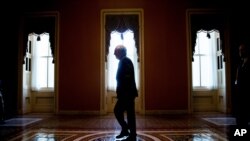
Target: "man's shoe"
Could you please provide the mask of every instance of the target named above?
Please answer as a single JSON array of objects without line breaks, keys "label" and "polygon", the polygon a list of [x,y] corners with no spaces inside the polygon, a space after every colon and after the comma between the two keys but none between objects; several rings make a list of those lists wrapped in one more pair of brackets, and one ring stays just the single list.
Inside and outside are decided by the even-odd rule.
[{"label": "man's shoe", "polygon": [[121,140],[122,141],[137,141],[136,136],[129,136],[125,139]]},{"label": "man's shoe", "polygon": [[121,131],[121,133],[120,134],[115,137],[117,138],[122,138],[129,135],[129,132],[127,131]]}]

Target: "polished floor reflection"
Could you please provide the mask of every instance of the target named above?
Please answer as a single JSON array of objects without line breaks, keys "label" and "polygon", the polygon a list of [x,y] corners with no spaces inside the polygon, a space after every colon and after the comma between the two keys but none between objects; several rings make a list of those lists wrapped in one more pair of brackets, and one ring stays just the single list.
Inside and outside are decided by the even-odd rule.
[{"label": "polished floor reflection", "polygon": [[[116,141],[115,137],[120,131],[120,127],[115,119],[113,114],[103,116],[85,115],[47,115],[34,114],[30,115],[25,115],[17,117],[18,121],[16,125],[10,122],[11,120],[0,125],[0,129],[1,141],[72,141]],[[230,140],[228,137],[229,126],[234,124],[234,120],[231,116],[215,113],[211,114],[180,115],[137,115],[137,141],[225,141]],[[21,122],[22,117],[24,120]]]}]

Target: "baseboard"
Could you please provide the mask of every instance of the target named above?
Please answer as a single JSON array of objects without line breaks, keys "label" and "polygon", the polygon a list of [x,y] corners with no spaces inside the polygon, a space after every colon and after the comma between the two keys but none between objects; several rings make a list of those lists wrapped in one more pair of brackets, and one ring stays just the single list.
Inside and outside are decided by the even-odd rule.
[{"label": "baseboard", "polygon": [[145,110],[145,115],[158,115],[167,114],[171,115],[176,114],[188,114],[188,110]]},{"label": "baseboard", "polygon": [[100,111],[58,111],[57,114],[60,115],[100,115]]}]

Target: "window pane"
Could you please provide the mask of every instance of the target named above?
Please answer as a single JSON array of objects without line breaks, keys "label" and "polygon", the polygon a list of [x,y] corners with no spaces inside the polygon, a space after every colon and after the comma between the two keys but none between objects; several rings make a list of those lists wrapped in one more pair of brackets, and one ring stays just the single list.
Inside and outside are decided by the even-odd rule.
[{"label": "window pane", "polygon": [[[117,45],[122,44],[127,47],[127,57],[129,57],[133,63],[134,65],[135,72],[135,76],[137,88],[138,88],[139,77],[138,72],[139,74],[138,67],[138,63],[137,61],[138,57],[135,45],[134,34],[131,30],[128,30],[122,34],[118,32],[113,32],[111,33],[111,37],[109,51],[107,65],[107,84],[108,90],[110,90],[115,91],[116,87],[116,74],[118,66],[119,60],[117,60],[114,54],[114,50]],[[123,36],[123,39],[120,37]]]},{"label": "window pane", "polygon": [[121,34],[117,32],[112,32],[111,35],[111,37],[109,51],[107,63],[108,67],[107,65],[108,75],[107,73],[108,78],[107,87],[108,85],[108,90],[110,90],[115,91],[117,83],[116,85],[116,74],[118,66],[118,62],[119,62],[116,58],[114,54],[114,52],[115,46],[122,43],[121,36]]},{"label": "window pane", "polygon": [[53,88],[54,86],[54,64],[52,62],[53,58],[51,57],[50,56],[48,63],[48,87]]},{"label": "window pane", "polygon": [[[54,65],[52,62],[51,47],[50,49],[49,34],[47,33],[43,33],[39,35],[33,33],[29,35],[29,39],[32,52],[32,74],[32,89],[37,90],[38,90],[41,88],[54,87]],[[37,41],[37,37],[40,36],[40,41]]]},{"label": "window pane", "polygon": [[40,37],[41,37],[40,46],[40,53],[38,53],[42,56],[48,56],[49,54],[49,49],[50,51],[49,44],[49,38],[48,34],[41,34]]},{"label": "window pane", "polygon": [[39,58],[38,61],[38,65],[39,63],[38,67],[37,71],[38,71],[37,75],[38,79],[39,87],[47,87],[47,58]]},{"label": "window pane", "polygon": [[192,79],[193,83],[194,88],[195,87],[200,86],[200,71],[199,67],[200,61],[199,60],[199,56],[194,56],[194,61],[192,63],[192,77],[193,81]]},{"label": "window pane", "polygon": [[201,67],[201,86],[208,87],[210,82],[210,78],[212,77],[211,74],[211,65],[210,61],[211,63],[211,58],[207,56],[201,56],[201,65],[200,63]]},{"label": "window pane", "polygon": [[206,35],[208,35],[204,32],[200,32],[198,35],[198,39],[199,43],[198,42],[200,52],[198,53],[203,54],[207,54],[208,52],[209,46],[208,48],[209,42],[208,44],[209,40]]},{"label": "window pane", "polygon": [[[210,89],[212,88],[216,88],[217,84],[217,69],[216,47],[217,49],[216,42],[218,37],[219,39],[219,34],[216,30],[212,31],[202,31],[202,30],[197,32],[197,36],[195,50],[194,59],[196,60],[192,63],[193,87],[196,87],[198,84],[198,80],[200,81],[200,85],[201,87],[205,87]],[[198,55],[200,58],[200,62],[197,61]],[[208,32],[210,34],[210,38],[207,37]],[[198,69],[196,68],[200,68],[200,70]]]}]

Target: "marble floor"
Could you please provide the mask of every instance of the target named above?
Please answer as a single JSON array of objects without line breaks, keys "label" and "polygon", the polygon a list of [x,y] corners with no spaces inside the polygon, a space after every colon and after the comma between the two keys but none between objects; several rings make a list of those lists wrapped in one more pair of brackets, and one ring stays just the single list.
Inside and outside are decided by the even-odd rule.
[{"label": "marble floor", "polygon": [[[115,136],[119,134],[120,130],[120,127],[113,114],[103,115],[105,116],[93,115],[63,115],[31,114],[29,115],[22,115],[5,121],[4,123],[0,124],[0,133],[1,141],[116,141]],[[137,141],[231,141],[230,134],[233,134],[230,129],[231,125],[235,124],[235,119],[227,115],[210,113],[205,114],[183,115],[136,115],[137,133]],[[244,138],[237,138],[238,141]]]}]

